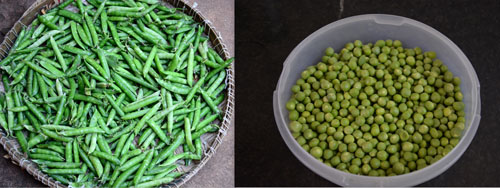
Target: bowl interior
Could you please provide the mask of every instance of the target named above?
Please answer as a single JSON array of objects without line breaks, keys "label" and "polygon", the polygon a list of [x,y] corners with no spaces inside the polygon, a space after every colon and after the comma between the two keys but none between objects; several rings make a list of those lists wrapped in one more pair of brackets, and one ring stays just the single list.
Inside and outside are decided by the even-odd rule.
[{"label": "bowl interior", "polygon": [[[476,131],[480,117],[479,82],[475,72],[468,59],[456,45],[442,34],[428,26],[417,21],[402,17],[389,15],[372,14],[352,17],[340,20],[330,24],[318,30],[302,41],[287,58],[274,95],[274,103],[275,117],[282,136],[293,153],[308,167],[325,178],[337,184],[349,186],[409,186],[418,184],[437,176],[451,166],[461,155],[470,143]],[[293,138],[287,127],[288,122],[288,110],[283,107],[292,94],[290,89],[300,77],[300,73],[307,67],[319,63],[326,47],[333,47],[337,53],[347,43],[356,40],[360,40],[364,43],[380,40],[390,39],[402,41],[403,47],[408,48],[420,47],[424,51],[435,51],[437,55],[455,76],[459,76],[462,80],[460,85],[464,98],[466,117],[466,126],[461,141],[450,153],[434,164],[425,168],[408,174],[391,177],[371,177],[348,174],[322,164],[303,150]]]}]

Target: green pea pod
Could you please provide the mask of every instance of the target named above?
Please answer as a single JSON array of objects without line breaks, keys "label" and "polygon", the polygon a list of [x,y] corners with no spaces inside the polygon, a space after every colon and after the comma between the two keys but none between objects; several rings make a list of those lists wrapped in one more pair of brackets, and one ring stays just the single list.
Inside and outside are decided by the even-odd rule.
[{"label": "green pea pod", "polygon": [[120,88],[127,96],[130,100],[135,101],[136,101],[136,96],[132,90],[127,86],[129,85],[122,77],[117,74],[113,74],[111,75],[113,79],[116,82]]},{"label": "green pea pod", "polygon": [[184,123],[185,127],[184,126],[185,140],[186,144],[187,144],[190,151],[194,151],[195,150],[192,139],[191,130],[191,123],[189,119],[190,118],[185,117],[184,119]]},{"label": "green pea pod", "polygon": [[69,130],[73,130],[74,128],[69,126],[63,125],[59,125],[47,124],[45,125],[44,125],[39,126],[43,129],[45,129],[53,131],[60,131]]},{"label": "green pea pod", "polygon": [[37,107],[25,98],[24,97],[24,101],[30,110],[38,119],[39,120],[43,123],[47,123],[47,121],[45,117],[37,108]]},{"label": "green pea pod", "polygon": [[28,68],[30,67],[27,66],[23,66],[23,69],[22,67],[21,71],[14,79],[14,80],[9,84],[13,86],[14,85],[18,83],[22,80],[25,79],[26,73],[28,72]]},{"label": "green pea pod", "polygon": [[[96,157],[92,155],[89,155],[89,159],[94,167],[96,172],[97,177],[102,177],[103,171],[104,171],[101,161]],[[89,150],[90,152],[90,147]]]},{"label": "green pea pod", "polygon": [[192,134],[192,138],[194,139],[198,138],[202,135],[208,132],[215,132],[219,130],[219,129],[218,125],[214,124],[213,124],[206,126],[202,128],[199,130],[198,130]]},{"label": "green pea pod", "polygon": [[95,171],[95,169],[86,153],[80,146],[81,145],[78,145],[78,149],[79,149],[78,153],[79,153],[82,160],[83,162],[84,160],[85,165],[93,171]]},{"label": "green pea pod", "polygon": [[143,131],[141,135],[137,141],[138,145],[143,145],[144,141],[152,134],[153,134],[153,130],[150,128],[146,128],[145,131]]},{"label": "green pea pod", "polygon": [[87,134],[94,133],[103,133],[105,132],[101,129],[97,127],[81,127],[83,128],[78,128],[70,130],[60,131],[62,132],[58,133],[64,136],[74,136]]},{"label": "green pea pod", "polygon": [[122,120],[130,120],[138,118],[144,116],[149,110],[149,108],[145,108],[147,109],[143,109],[138,111],[128,113],[121,117]]},{"label": "green pea pod", "polygon": [[63,9],[59,9],[58,11],[58,15],[68,18],[79,23],[80,24],[84,23],[83,22],[82,19],[82,15],[77,13],[74,13],[74,12]]},{"label": "green pea pod", "polygon": [[51,138],[55,140],[63,142],[67,142],[67,143],[72,141],[74,139],[70,137],[61,136],[57,134],[57,133],[46,129],[42,129],[42,133]]},{"label": "green pea pod", "polygon": [[86,14],[83,15],[83,16],[90,33],[91,38],[93,42],[93,45],[94,47],[99,44],[99,41],[95,26],[92,21],[92,19]]},{"label": "green pea pod", "polygon": [[160,165],[161,166],[167,166],[171,165],[177,161],[177,160],[181,159],[186,158],[186,155],[187,157],[189,153],[185,152],[184,153],[176,154],[178,155],[173,155],[166,160],[165,162]]},{"label": "green pea pod", "polygon": [[83,101],[91,103],[98,105],[103,105],[102,101],[96,98],[91,96],[87,96],[76,93],[74,97],[74,100]]},{"label": "green pea pod", "polygon": [[64,74],[57,73],[57,71],[54,75],[54,72],[50,72],[43,68],[30,62],[25,62],[30,68],[42,75],[48,78],[55,79],[59,78],[64,76]]},{"label": "green pea pod", "polygon": [[23,131],[17,130],[19,131],[14,131],[14,132],[19,143],[21,147],[23,152],[26,153],[27,153],[28,149],[28,143],[25,136],[22,132]]},{"label": "green pea pod", "polygon": [[66,0],[66,1],[61,3],[56,7],[59,9],[63,9],[68,6],[74,2],[74,0]]},{"label": "green pea pod", "polygon": [[64,159],[62,157],[58,156],[51,155],[47,154],[30,154],[29,157],[33,159],[37,159],[49,161],[60,162],[64,161]]},{"label": "green pea pod", "polygon": [[144,173],[149,166],[154,154],[153,150],[149,150],[144,160],[139,168],[136,173],[136,174],[133,179],[134,186],[138,186],[137,185],[144,174]]},{"label": "green pea pod", "polygon": [[200,87],[204,84],[205,80],[206,77],[202,77],[201,79],[197,81],[197,82],[191,89],[185,101],[188,102],[190,102],[194,96],[196,92],[199,92],[197,91],[202,89]]},{"label": "green pea pod", "polygon": [[39,46],[46,41],[52,36],[53,36],[62,32],[63,31],[56,30],[52,30],[54,31],[50,31],[45,34],[40,38],[32,44],[29,46],[27,47],[30,48],[34,48]]},{"label": "green pea pod", "polygon": [[90,154],[99,158],[104,159],[111,162],[116,165],[120,164],[120,160],[116,157],[110,154],[103,152],[97,151],[95,151]]},{"label": "green pea pod", "polygon": [[155,158],[148,168],[149,169],[154,165],[155,165],[161,162],[167,158],[168,157],[172,155],[175,150],[176,149],[184,142],[184,138],[185,134],[182,132],[178,134],[177,135],[175,139],[172,143],[171,145],[170,145],[159,154]]},{"label": "green pea pod", "polygon": [[[119,67],[115,69],[115,72],[121,76],[136,83],[137,83],[150,89],[157,90],[157,87],[154,85],[147,82],[140,78],[136,77],[129,72],[124,69],[120,67]],[[135,68],[135,65],[134,66]]]},{"label": "green pea pod", "polygon": [[78,144],[76,140],[75,139],[72,143],[73,147],[72,145],[74,160],[72,160],[76,163],[80,163],[79,150]]},{"label": "green pea pod", "polygon": [[123,184],[128,177],[140,167],[140,164],[138,164],[129,168],[125,171],[117,178],[112,187],[118,187]]},{"label": "green pea pod", "polygon": [[99,74],[107,79],[110,79],[109,72],[109,68],[108,70],[108,71],[107,71],[95,61],[95,60],[88,56],[84,56],[84,60],[95,69],[99,72]]},{"label": "green pea pod", "polygon": [[150,120],[150,121],[147,122],[148,124],[151,128],[162,141],[168,144],[170,143],[170,140],[168,138],[158,125],[154,122]]},{"label": "green pea pod", "polygon": [[147,58],[146,62],[143,68],[143,75],[147,75],[152,64],[155,56],[156,56],[157,48],[156,44],[151,51],[148,57]]},{"label": "green pea pod", "polygon": [[103,151],[108,154],[112,154],[111,149],[109,146],[109,143],[104,139],[103,135],[99,134],[97,138],[97,143],[100,150]]},{"label": "green pea pod", "polygon": [[[146,174],[143,175],[153,175],[165,173],[167,174],[174,170],[176,167],[177,169],[177,165],[171,165],[169,166],[157,166],[151,169],[144,173]],[[163,174],[162,178],[164,176]]]},{"label": "green pea pod", "polygon": [[226,60],[222,65],[217,68],[213,70],[207,75],[207,79],[209,79],[213,76],[227,67],[234,61],[234,58],[229,58],[231,59]]},{"label": "green pea pod", "polygon": [[[73,145],[72,143],[74,142],[68,142],[67,144],[66,142],[65,152],[65,156],[66,162],[71,163],[73,160]],[[80,166],[79,164],[78,167]]]},{"label": "green pea pod", "polygon": [[144,152],[144,153],[129,160],[119,167],[117,170],[124,171],[139,163],[145,159],[148,153]]},{"label": "green pea pod", "polygon": [[126,112],[130,112],[146,106],[157,102],[162,98],[159,96],[160,92],[158,91],[142,99],[129,104],[123,108],[123,111]]},{"label": "green pea pod", "polygon": [[122,135],[117,143],[116,147],[115,148],[115,154],[118,158],[119,157],[121,156],[121,152],[126,141],[129,136],[128,134],[123,134],[125,135]]},{"label": "green pea pod", "polygon": [[83,0],[76,0],[76,7],[80,10],[78,11],[82,14],[84,11],[84,7],[82,1]]},{"label": "green pea pod", "polygon": [[[34,148],[29,150],[31,155],[36,153],[41,154],[47,154],[51,155],[60,156],[60,154],[54,151],[46,149],[38,148]],[[38,163],[38,160],[35,160],[33,161]]]},{"label": "green pea pod", "polygon": [[64,95],[63,95],[59,104],[59,105],[56,115],[54,122],[54,124],[58,125],[61,121],[63,117],[62,118],[63,113],[62,115],[64,108],[65,103],[66,105],[66,98],[68,98]]},{"label": "green pea pod", "polygon": [[69,169],[72,168],[78,168],[82,165],[81,163],[65,162],[56,162],[48,161],[34,160],[34,162],[40,165],[45,166],[51,168]]},{"label": "green pea pod", "polygon": [[139,133],[139,132],[143,127],[146,122],[157,112],[161,105],[161,103],[159,102],[145,114],[137,124],[135,128],[134,129],[135,134]]},{"label": "green pea pod", "polygon": [[190,48],[189,51],[189,55],[187,63],[187,82],[189,86],[192,86],[193,84],[194,65],[194,52],[193,48]]},{"label": "green pea pod", "polygon": [[25,40],[26,39],[25,34],[26,36],[26,27],[22,27],[21,32],[17,35],[17,39],[12,46],[12,48],[10,48],[15,50],[19,44],[21,42]]},{"label": "green pea pod", "polygon": [[53,30],[59,30],[59,27],[58,26],[54,24],[50,21],[44,16],[38,16],[38,20],[47,27]]},{"label": "green pea pod", "polygon": [[121,155],[123,155],[128,152],[132,144],[132,142],[134,139],[135,138],[135,134],[131,133],[133,134],[130,134],[126,142],[125,143],[123,148],[121,152]]},{"label": "green pea pod", "polygon": [[115,103],[115,102],[109,94],[105,93],[106,98],[107,98],[109,103],[111,104],[114,109],[120,116],[121,117],[123,117],[125,115],[121,108],[119,107],[117,103]]},{"label": "green pea pod", "polygon": [[106,12],[104,11],[103,11],[107,0],[103,0],[97,9],[96,13],[93,18],[93,22],[95,22],[99,16],[100,16],[102,12]]},{"label": "green pea pod", "polygon": [[106,141],[111,142],[112,142],[119,138],[123,135],[128,133],[135,127],[135,123],[137,122],[131,122],[131,123],[118,132],[114,134],[111,138]]},{"label": "green pea pod", "polygon": [[75,169],[43,169],[41,170],[48,174],[83,174],[85,173],[82,169],[78,168],[73,168]]},{"label": "green pea pod", "polygon": [[163,80],[159,78],[156,78],[156,82],[162,87],[170,91],[171,92],[183,95],[190,93],[190,90],[185,88],[179,87],[177,85],[171,84],[170,83]]},{"label": "green pea pod", "polygon": [[[9,132],[8,124],[6,120],[5,115],[1,110],[0,112],[0,125],[2,126],[6,133],[10,133]],[[3,108],[1,104],[0,102],[0,109],[4,109]]]}]

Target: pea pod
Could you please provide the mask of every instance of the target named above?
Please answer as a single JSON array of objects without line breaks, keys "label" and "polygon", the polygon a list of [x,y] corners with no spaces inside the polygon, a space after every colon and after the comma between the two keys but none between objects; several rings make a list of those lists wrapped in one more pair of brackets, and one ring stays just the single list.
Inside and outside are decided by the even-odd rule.
[{"label": "pea pod", "polygon": [[81,166],[82,165],[81,163],[65,162],[60,162],[42,161],[34,160],[34,162],[47,167],[52,168],[66,168],[64,169],[71,168],[77,168]]},{"label": "pea pod", "polygon": [[61,121],[63,117],[62,118],[63,114],[64,106],[66,103],[66,98],[68,98],[64,95],[62,95],[62,97],[59,103],[59,105],[56,115],[54,122],[54,124],[58,125]]},{"label": "pea pod", "polygon": [[50,31],[45,34],[40,38],[32,44],[26,48],[34,48],[39,46],[46,41],[51,37],[62,32],[63,31],[56,30],[52,30],[54,31]]},{"label": "pea pod", "polygon": [[64,136],[73,136],[86,134],[95,133],[103,133],[105,132],[101,129],[97,127],[81,127],[83,128],[78,128],[70,130],[65,130],[58,133]]},{"label": "pea pod", "polygon": [[44,76],[52,79],[56,79],[60,77],[63,77],[64,75],[60,73],[56,73],[54,76],[54,72],[50,72],[43,68],[30,62],[25,62],[29,67],[40,74]]},{"label": "pea pod", "polygon": [[38,159],[48,161],[61,162],[65,160],[62,157],[53,155],[45,154],[30,154],[29,156],[34,159]]},{"label": "pea pod", "polygon": [[116,74],[114,74],[110,76],[112,76],[114,81],[117,83],[120,88],[127,96],[130,100],[134,101],[136,100],[136,96],[132,90],[128,87],[127,88],[128,83],[120,76]]},{"label": "pea pod", "polygon": [[125,112],[128,112],[133,111],[151,104],[155,103],[159,101],[161,97],[159,96],[160,92],[155,92],[149,96],[142,99],[129,104],[123,108],[124,113]]},{"label": "pea pod", "polygon": [[[9,133],[9,131],[8,124],[6,120],[5,115],[3,112],[0,112],[0,124],[7,133]],[[3,109],[2,105],[0,103],[0,109]]]},{"label": "pea pod", "polygon": [[162,141],[168,144],[169,142],[170,144],[170,141],[163,131],[161,129],[155,122],[150,120],[150,121],[147,122],[148,124],[151,128]]},{"label": "pea pod", "polygon": [[157,112],[161,105],[161,103],[158,103],[148,111],[141,119],[136,125],[134,129],[134,132],[137,134],[143,127],[148,120]]},{"label": "pea pod", "polygon": [[188,146],[190,151],[194,151],[195,150],[192,139],[191,130],[191,123],[189,119],[190,118],[185,117],[184,120],[185,130],[184,128],[185,138],[185,142],[186,142]]},{"label": "pea pod", "polygon": [[116,165],[118,165],[120,162],[120,160],[116,157],[112,155],[102,152],[98,151],[95,151],[91,153],[91,155],[107,160],[115,164]]},{"label": "pea pod", "polygon": [[11,83],[10,85],[14,85],[18,83],[23,79],[24,79],[26,74],[28,71],[28,66],[23,66],[22,70],[21,71],[14,79]]},{"label": "pea pod", "polygon": [[36,145],[48,139],[48,137],[47,136],[43,134],[40,134],[36,136],[29,139],[28,144],[28,148],[31,148]]},{"label": "pea pod", "polygon": [[82,24],[83,23],[81,14],[75,13],[74,12],[63,9],[59,9],[58,11],[58,15],[68,18],[79,23],[80,24]]},{"label": "pea pod", "polygon": [[86,14],[83,15],[83,16],[86,24],[89,29],[91,38],[93,42],[93,46],[95,47],[98,43],[99,45],[99,41],[95,26],[94,25],[90,17]]},{"label": "pea pod", "polygon": [[149,69],[151,66],[156,55],[157,50],[157,46],[155,45],[151,51],[148,57],[147,58],[146,62],[143,68],[143,75],[147,75],[149,73]]},{"label": "pea pod", "polygon": [[[166,8],[155,0],[140,1],[130,0],[119,1],[99,0],[88,0],[85,6],[81,0],[67,0],[35,19],[30,28],[23,28],[14,44],[10,54],[0,62],[0,66],[5,70],[2,78],[6,92],[5,97],[0,95],[0,105],[4,105],[4,111],[0,112],[0,124],[10,136],[16,137],[23,151],[36,162],[42,171],[63,184],[76,187],[87,186],[121,187],[126,186],[155,186],[172,181],[183,173],[171,172],[181,164],[175,164],[178,160],[191,161],[201,159],[202,149],[200,135],[218,130],[218,126],[211,124],[219,115],[212,113],[213,107],[224,101],[225,72],[221,72],[228,65],[208,46],[208,38],[203,35],[203,27],[197,25],[193,18],[174,8]],[[187,153],[173,154],[181,145]],[[73,4],[77,8],[77,12],[64,8]],[[150,167],[159,164],[167,165],[154,169]],[[462,109],[458,102],[455,109]],[[448,110],[442,114],[450,114]]]},{"label": "pea pod", "polygon": [[38,20],[47,27],[53,30],[59,30],[59,27],[58,26],[54,24],[50,21],[44,16],[38,16]]},{"label": "pea pod", "polygon": [[25,136],[22,132],[22,131],[18,131],[20,130],[14,132],[20,145],[23,152],[26,153],[28,150],[28,143]]},{"label": "pea pod", "polygon": [[174,150],[178,148],[184,141],[184,133],[179,133],[174,140],[171,145],[158,154],[150,165],[149,168],[153,167],[152,166],[157,164],[161,162],[171,155],[173,154]]},{"label": "pea pod", "polygon": [[25,102],[27,106],[30,110],[38,119],[39,120],[43,123],[47,123],[47,121],[45,117],[37,108],[37,107],[28,100],[25,97],[24,102]]},{"label": "pea pod", "polygon": [[149,150],[144,160],[139,168],[136,173],[136,174],[133,179],[134,186],[138,186],[137,185],[142,177],[144,173],[149,166],[153,156],[153,150]]}]

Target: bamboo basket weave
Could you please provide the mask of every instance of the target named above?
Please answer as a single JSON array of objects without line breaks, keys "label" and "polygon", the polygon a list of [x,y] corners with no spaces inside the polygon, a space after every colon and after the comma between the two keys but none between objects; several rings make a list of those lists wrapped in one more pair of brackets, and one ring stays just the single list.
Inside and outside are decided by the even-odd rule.
[{"label": "bamboo basket weave", "polygon": [[[219,106],[223,111],[223,120],[217,123],[220,125],[219,131],[215,133],[205,134],[201,137],[203,145],[204,154],[200,161],[195,161],[189,166],[185,167],[181,165],[176,171],[186,172],[180,177],[165,186],[172,187],[178,187],[184,184],[200,170],[215,153],[222,141],[231,123],[233,117],[235,103],[234,102],[235,89],[234,72],[234,62],[230,68],[226,69],[227,73],[226,84],[226,97],[223,102]],[[23,153],[17,140],[11,137],[7,137],[5,132],[0,130],[0,143],[8,153],[13,163],[20,166],[42,183],[50,187],[67,187],[41,171],[36,164],[27,158],[26,154]],[[182,0],[161,0],[163,4],[172,7],[181,8],[184,13],[193,17],[194,20],[205,27],[204,33],[208,36],[212,46],[224,60],[230,59],[230,55],[219,32],[216,32],[216,28],[202,15],[200,11],[196,9],[196,2],[193,6]],[[23,14],[6,35],[4,40],[0,45],[0,61],[7,56],[9,51],[16,39],[23,26],[28,27],[31,23],[41,11],[43,9],[48,10],[58,4],[61,0],[36,0]],[[178,148],[176,152],[181,152],[182,148]],[[0,91],[4,93],[3,84]]]}]

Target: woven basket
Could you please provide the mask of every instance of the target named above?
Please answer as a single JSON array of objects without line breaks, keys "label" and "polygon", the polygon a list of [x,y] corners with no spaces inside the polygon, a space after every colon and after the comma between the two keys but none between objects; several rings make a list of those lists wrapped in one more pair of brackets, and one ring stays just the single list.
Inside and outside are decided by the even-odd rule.
[{"label": "woven basket", "polygon": [[[170,187],[178,187],[182,185],[192,177],[205,165],[212,155],[214,155],[229,127],[233,118],[234,108],[235,81],[234,80],[234,64],[227,69],[226,90],[226,98],[220,106],[223,110],[223,120],[219,123],[220,127],[219,131],[215,133],[206,134],[201,137],[203,145],[204,154],[200,161],[195,161],[188,167],[180,167],[176,170],[186,172],[180,177],[176,179],[172,182],[166,185]],[[28,159],[21,149],[16,139],[11,137],[7,137],[3,129],[0,133],[0,143],[8,153],[13,162],[25,169],[38,180],[50,187],[67,187],[41,171],[35,163]],[[224,43],[221,36],[212,25],[196,8],[181,0],[162,0],[162,3],[171,7],[181,8],[184,13],[193,17],[195,21],[202,24],[205,28],[204,33],[208,36],[212,46],[225,61],[231,57]],[[37,0],[34,4],[29,7],[6,35],[4,40],[0,45],[0,60],[6,57],[18,34],[23,26],[29,26],[31,22],[35,19],[42,9],[48,10],[58,4],[60,0]],[[4,93],[3,84],[0,90]],[[180,147],[176,152],[182,151]]]}]

